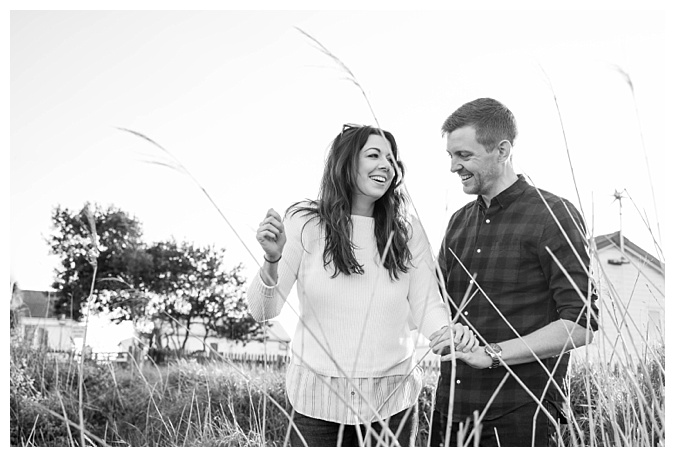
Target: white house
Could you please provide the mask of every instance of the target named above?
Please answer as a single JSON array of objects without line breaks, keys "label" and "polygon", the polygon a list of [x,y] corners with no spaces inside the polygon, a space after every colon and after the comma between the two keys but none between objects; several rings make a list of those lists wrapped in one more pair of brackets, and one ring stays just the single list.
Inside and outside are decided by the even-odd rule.
[{"label": "white house", "polygon": [[[222,354],[247,354],[256,355],[260,354],[279,355],[289,355],[289,344],[291,339],[280,324],[276,321],[269,321],[268,326],[264,334],[264,341],[251,341],[245,344],[222,337],[216,337],[210,336],[203,338],[204,333],[199,324],[193,324],[188,338],[185,347],[186,352],[190,353],[195,351],[204,350],[204,343],[206,343],[206,352],[215,351]],[[179,331],[175,338],[170,338],[170,341],[182,343],[185,337],[185,331]]]},{"label": "white house", "polygon": [[67,351],[72,348],[74,339],[83,335],[84,328],[81,324],[63,315],[58,316],[53,313],[52,304],[54,300],[54,292],[46,291],[21,290],[16,292],[13,298],[16,302],[14,306],[14,312],[18,315],[17,327],[25,340],[36,346],[44,346],[54,350]]},{"label": "white house", "polygon": [[599,290],[598,306],[599,310],[599,330],[589,348],[605,361],[614,361],[627,355],[642,357],[650,346],[663,342],[665,334],[665,264],[632,242],[620,232],[598,236],[594,238],[596,256],[592,260],[592,266]]}]

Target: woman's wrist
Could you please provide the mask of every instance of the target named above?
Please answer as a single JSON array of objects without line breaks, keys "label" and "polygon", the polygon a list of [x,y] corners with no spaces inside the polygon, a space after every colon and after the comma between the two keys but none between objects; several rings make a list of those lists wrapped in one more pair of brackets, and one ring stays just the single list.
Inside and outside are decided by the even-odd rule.
[{"label": "woman's wrist", "polygon": [[279,262],[281,260],[282,256],[281,254],[275,259],[271,259],[267,257],[268,256],[264,254],[263,256],[265,261],[270,264],[275,264]]}]

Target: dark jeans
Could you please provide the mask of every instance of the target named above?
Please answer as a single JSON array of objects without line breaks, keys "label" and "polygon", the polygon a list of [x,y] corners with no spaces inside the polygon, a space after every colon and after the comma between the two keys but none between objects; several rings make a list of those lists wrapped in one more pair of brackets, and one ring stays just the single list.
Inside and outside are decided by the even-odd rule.
[{"label": "dark jeans", "polygon": [[[372,423],[370,431],[366,437],[367,428],[363,425],[348,425],[312,418],[293,411],[293,421],[309,447],[334,447],[338,446],[345,447],[357,447],[361,441],[366,446],[392,446],[394,441],[390,434],[382,434],[382,426],[377,422]],[[392,416],[384,419],[392,433],[396,435],[399,445],[403,447],[409,447],[415,438],[417,416],[415,407],[411,407]],[[290,439],[291,446],[298,447],[306,446],[291,426]],[[376,437],[381,436],[382,444]],[[401,424],[405,418],[405,423]]]},{"label": "dark jeans", "polygon": [[[481,425],[480,439],[478,445],[482,447],[498,446],[505,447],[532,447],[533,419],[538,406],[534,403],[528,403],[498,418],[491,420],[482,420]],[[534,434],[534,446],[538,447],[557,446],[557,439],[556,428],[541,408],[537,415]],[[447,415],[434,410],[430,441],[432,447],[445,446],[445,435],[447,424]],[[463,446],[475,446],[474,436],[466,440],[474,427],[473,417],[464,432]],[[449,447],[457,446],[457,435],[459,428],[459,422],[453,422],[450,432]],[[545,400],[544,405],[554,419],[558,420],[558,412],[554,405]]]}]

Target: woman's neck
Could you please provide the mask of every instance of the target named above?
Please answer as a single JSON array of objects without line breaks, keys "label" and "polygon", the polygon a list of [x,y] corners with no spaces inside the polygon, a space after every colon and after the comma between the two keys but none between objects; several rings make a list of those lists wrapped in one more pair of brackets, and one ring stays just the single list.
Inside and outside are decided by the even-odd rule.
[{"label": "woman's neck", "polygon": [[374,210],[374,206],[375,206],[374,202],[365,202],[360,199],[356,199],[352,201],[351,210],[351,214],[353,215],[369,217],[373,217]]}]

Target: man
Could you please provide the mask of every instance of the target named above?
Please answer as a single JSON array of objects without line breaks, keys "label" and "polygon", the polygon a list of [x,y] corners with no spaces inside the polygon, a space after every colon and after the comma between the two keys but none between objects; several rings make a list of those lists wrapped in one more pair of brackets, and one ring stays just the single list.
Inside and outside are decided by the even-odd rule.
[{"label": "man", "polygon": [[[450,219],[438,259],[453,316],[460,314],[460,322],[466,323],[475,331],[483,345],[470,353],[458,352],[454,381],[448,350],[451,343],[448,333],[432,335],[430,344],[436,354],[443,354],[431,434],[432,446],[457,445],[459,423],[463,429],[459,436],[471,440],[460,445],[472,445],[478,437],[480,446],[543,446],[555,444],[556,425],[549,418],[564,422],[561,391],[571,349],[589,343],[597,326],[593,290],[590,284],[588,245],[582,217],[570,202],[534,187],[514,171],[511,153],[517,130],[514,116],[504,105],[493,99],[481,98],[461,106],[443,124],[442,131],[447,140],[447,151],[451,159],[451,171],[460,177],[464,192],[479,197],[455,213]],[[446,435],[452,381],[454,390],[450,435]],[[469,435],[475,425],[474,411],[481,415],[479,435]],[[464,304],[463,297],[470,287],[470,292]]]}]

